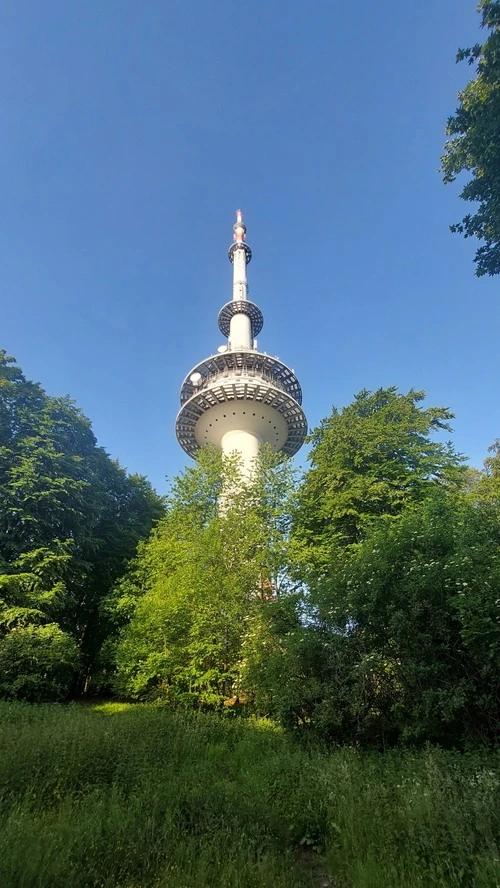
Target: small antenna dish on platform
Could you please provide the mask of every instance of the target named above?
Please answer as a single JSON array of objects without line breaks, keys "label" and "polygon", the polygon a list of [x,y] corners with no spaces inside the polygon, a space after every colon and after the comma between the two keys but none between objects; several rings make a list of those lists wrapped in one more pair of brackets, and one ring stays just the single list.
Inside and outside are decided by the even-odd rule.
[{"label": "small antenna dish on platform", "polygon": [[198,372],[194,372],[189,378],[192,385],[196,387],[199,386],[202,380],[202,375]]},{"label": "small antenna dish on platform", "polygon": [[227,345],[223,344],[219,346],[217,350],[219,354],[222,354],[226,352],[228,348]]}]

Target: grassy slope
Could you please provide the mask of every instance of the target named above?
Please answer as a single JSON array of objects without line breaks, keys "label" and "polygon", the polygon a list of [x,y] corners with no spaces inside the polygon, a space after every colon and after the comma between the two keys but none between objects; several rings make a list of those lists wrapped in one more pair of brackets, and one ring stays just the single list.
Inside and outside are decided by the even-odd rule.
[{"label": "grassy slope", "polygon": [[287,888],[328,884],[322,874],[326,864],[336,888],[433,888],[438,885],[489,888],[500,885],[498,838],[499,784],[497,755],[480,752],[464,756],[433,750],[420,753],[360,754],[348,749],[326,754],[301,750],[269,723],[175,714],[164,708],[143,706],[65,707],[0,704],[0,885],[5,888],[208,888]]}]

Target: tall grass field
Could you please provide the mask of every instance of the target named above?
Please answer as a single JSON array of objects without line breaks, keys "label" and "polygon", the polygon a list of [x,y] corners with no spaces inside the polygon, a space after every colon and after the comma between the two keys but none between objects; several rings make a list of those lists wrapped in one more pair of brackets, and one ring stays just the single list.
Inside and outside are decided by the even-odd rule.
[{"label": "tall grass field", "polygon": [[361,753],[346,748],[329,752],[303,749],[269,722],[209,715],[176,713],[165,707],[108,704],[94,707],[45,705],[1,704],[0,709],[0,887],[5,888],[246,888],[328,888],[433,888],[438,885],[489,888],[500,885],[499,840],[500,785],[497,754],[488,751],[458,754],[432,749],[417,752]]}]

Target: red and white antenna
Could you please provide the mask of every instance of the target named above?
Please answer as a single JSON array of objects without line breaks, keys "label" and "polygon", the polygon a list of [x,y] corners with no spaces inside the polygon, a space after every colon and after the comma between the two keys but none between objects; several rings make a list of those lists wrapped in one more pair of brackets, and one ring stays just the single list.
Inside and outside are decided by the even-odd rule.
[{"label": "red and white antenna", "polygon": [[246,231],[246,227],[243,221],[243,216],[242,212],[239,208],[236,212],[236,222],[233,228],[234,236],[234,243],[243,243],[245,239]]}]

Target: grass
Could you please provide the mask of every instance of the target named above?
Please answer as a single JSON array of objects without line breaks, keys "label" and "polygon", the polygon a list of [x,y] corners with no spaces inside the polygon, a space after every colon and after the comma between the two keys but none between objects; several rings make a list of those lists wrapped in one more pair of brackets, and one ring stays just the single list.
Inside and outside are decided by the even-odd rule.
[{"label": "grass", "polygon": [[370,754],[344,749],[329,753],[303,750],[269,722],[175,713],[164,707],[109,704],[94,707],[45,705],[0,704],[0,885],[4,888],[221,888],[295,888],[330,885],[340,888],[433,888],[437,886],[492,888],[500,885],[498,840],[500,800],[497,754],[480,751],[463,755],[435,750]]}]

